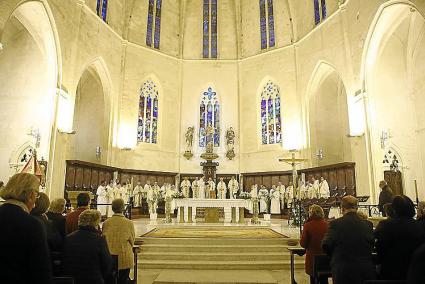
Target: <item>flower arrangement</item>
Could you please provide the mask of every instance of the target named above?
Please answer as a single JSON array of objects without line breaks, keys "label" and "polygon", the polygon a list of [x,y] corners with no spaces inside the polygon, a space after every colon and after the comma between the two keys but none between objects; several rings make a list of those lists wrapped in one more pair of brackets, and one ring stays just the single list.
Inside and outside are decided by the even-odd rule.
[{"label": "flower arrangement", "polygon": [[178,192],[173,193],[172,198],[175,199],[180,199],[184,198],[184,196],[182,192],[176,191]]},{"label": "flower arrangement", "polygon": [[242,192],[241,192],[238,197],[238,199],[243,199],[247,200],[251,199],[251,194],[248,192],[244,192],[246,191]]}]

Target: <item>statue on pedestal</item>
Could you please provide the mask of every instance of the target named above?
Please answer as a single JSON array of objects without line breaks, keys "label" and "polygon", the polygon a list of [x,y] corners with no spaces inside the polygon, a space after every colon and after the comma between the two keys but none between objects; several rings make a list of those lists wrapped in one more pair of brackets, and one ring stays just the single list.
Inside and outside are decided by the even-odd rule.
[{"label": "statue on pedestal", "polygon": [[226,142],[228,150],[227,149],[226,157],[230,160],[232,160],[235,156],[234,145],[235,133],[232,127],[230,127],[226,132]]},{"label": "statue on pedestal", "polygon": [[185,134],[186,144],[186,149],[184,154],[182,155],[188,160],[190,160],[193,156],[192,150],[194,135],[195,128],[192,126],[193,127],[188,127],[188,128]]}]

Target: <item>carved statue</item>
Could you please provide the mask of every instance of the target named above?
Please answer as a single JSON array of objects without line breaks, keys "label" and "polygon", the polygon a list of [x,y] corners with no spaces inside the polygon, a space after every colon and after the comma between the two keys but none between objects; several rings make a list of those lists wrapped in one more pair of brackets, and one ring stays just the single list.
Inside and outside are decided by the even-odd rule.
[{"label": "carved statue", "polygon": [[195,129],[192,125],[192,127],[188,127],[188,128],[185,135],[186,141],[186,145],[188,150],[190,150],[191,149],[193,144],[194,132]]},{"label": "carved statue", "polygon": [[192,126],[193,127],[188,127],[188,128],[185,134],[186,142],[186,149],[184,154],[182,155],[188,160],[189,160],[193,157],[192,150],[194,135],[195,128]]},{"label": "carved statue", "polygon": [[230,160],[231,160],[235,157],[234,146],[235,133],[232,127],[230,127],[226,132],[225,138],[226,136],[226,142],[228,149],[226,155],[226,157]]}]

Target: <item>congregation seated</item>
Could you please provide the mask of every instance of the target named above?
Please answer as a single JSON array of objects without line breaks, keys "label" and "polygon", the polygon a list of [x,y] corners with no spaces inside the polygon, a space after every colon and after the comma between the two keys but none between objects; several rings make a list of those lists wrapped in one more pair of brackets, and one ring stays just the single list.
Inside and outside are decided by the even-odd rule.
[{"label": "congregation seated", "polygon": [[375,266],[372,259],[372,253],[374,241],[373,228],[372,223],[359,217],[357,213],[357,199],[352,196],[346,196],[341,199],[341,207],[343,216],[329,223],[329,227],[322,243],[322,249],[331,259],[330,263],[333,282],[335,284],[359,284],[366,280],[372,280],[376,278]]},{"label": "congregation seated", "polygon": [[130,269],[134,266],[133,247],[135,240],[135,229],[132,221],[126,218],[123,213],[125,209],[125,204],[123,199],[116,199],[112,201],[112,208],[114,215],[105,221],[102,227],[103,234],[107,241],[110,253],[118,256],[118,284],[126,284],[129,278]]},{"label": "congregation seated", "polygon": [[112,258],[109,252],[107,243],[105,239],[100,233],[98,228],[101,218],[100,212],[96,210],[88,209],[82,212],[79,216],[78,223],[78,230],[66,236],[63,250],[62,259],[62,267],[63,275],[73,277],[76,284],[103,284],[110,275],[112,263]]},{"label": "congregation seated", "polygon": [[89,209],[90,201],[90,197],[88,193],[84,192],[77,195],[77,208],[73,211],[67,214],[66,219],[66,234],[70,234],[78,229],[78,222],[80,214],[84,211],[88,209]]},{"label": "congregation seated", "polygon": [[415,210],[412,200],[406,196],[402,195],[394,196],[391,205],[395,215],[394,217],[380,222],[375,230],[376,248],[380,265],[380,278],[392,280],[402,280],[406,279],[409,266],[413,253],[419,246],[425,242],[425,231],[418,222],[414,220]]},{"label": "congregation seated", "polygon": [[46,214],[48,218],[52,223],[53,225],[63,238],[66,236],[65,227],[66,222],[66,218],[63,214],[65,210],[66,200],[63,198],[58,198],[53,200],[50,204],[50,206],[47,213]]},{"label": "congregation seated", "polygon": [[[306,249],[305,268],[306,273],[310,276],[310,283],[312,284],[317,283],[314,278],[313,271],[313,264],[315,255],[324,254],[321,245],[322,241],[327,231],[328,227],[328,223],[324,219],[324,211],[320,206],[316,205],[312,205],[309,209],[309,219],[304,225],[302,234],[300,242],[300,245]],[[327,277],[323,277],[319,279],[319,283],[328,283]]]},{"label": "congregation seated", "polygon": [[57,251],[61,249],[63,241],[63,237],[56,228],[53,224],[48,218],[46,214],[50,204],[49,198],[46,193],[40,192],[35,204],[35,206],[31,211],[31,215],[38,219],[42,224],[46,234],[49,247],[50,251]]},{"label": "congregation seated", "polygon": [[6,186],[0,192],[0,196],[6,200],[4,204],[0,206],[0,259],[1,283],[28,284],[26,283],[43,284],[47,284],[52,283],[52,271],[46,235],[42,223],[28,213],[34,208],[39,192],[39,181],[36,176],[26,173],[20,173],[11,177]]}]

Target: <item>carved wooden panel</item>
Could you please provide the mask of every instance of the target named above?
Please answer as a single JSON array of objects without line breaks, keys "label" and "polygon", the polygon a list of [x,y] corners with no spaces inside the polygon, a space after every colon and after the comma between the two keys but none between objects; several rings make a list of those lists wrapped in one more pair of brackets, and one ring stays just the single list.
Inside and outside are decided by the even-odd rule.
[{"label": "carved wooden panel", "polygon": [[76,171],[75,167],[72,166],[67,169],[66,173],[65,184],[66,182],[65,186],[67,190],[73,190],[75,183],[75,175]]},{"label": "carved wooden panel", "polygon": [[91,192],[91,171],[93,171],[89,168],[85,168],[83,171],[83,189],[86,190],[90,190]]},{"label": "carved wooden panel", "polygon": [[157,181],[160,187],[161,186],[163,185],[165,181],[165,177],[163,176],[157,176]]},{"label": "carved wooden panel", "polygon": [[93,171],[92,169],[91,182],[92,186],[97,189],[97,187],[98,187],[100,183],[99,178],[99,170],[95,169]]},{"label": "carved wooden panel", "polygon": [[75,178],[75,184],[74,188],[75,190],[80,189],[82,189],[83,182],[83,178],[84,170],[83,168],[78,168],[76,169]]}]

